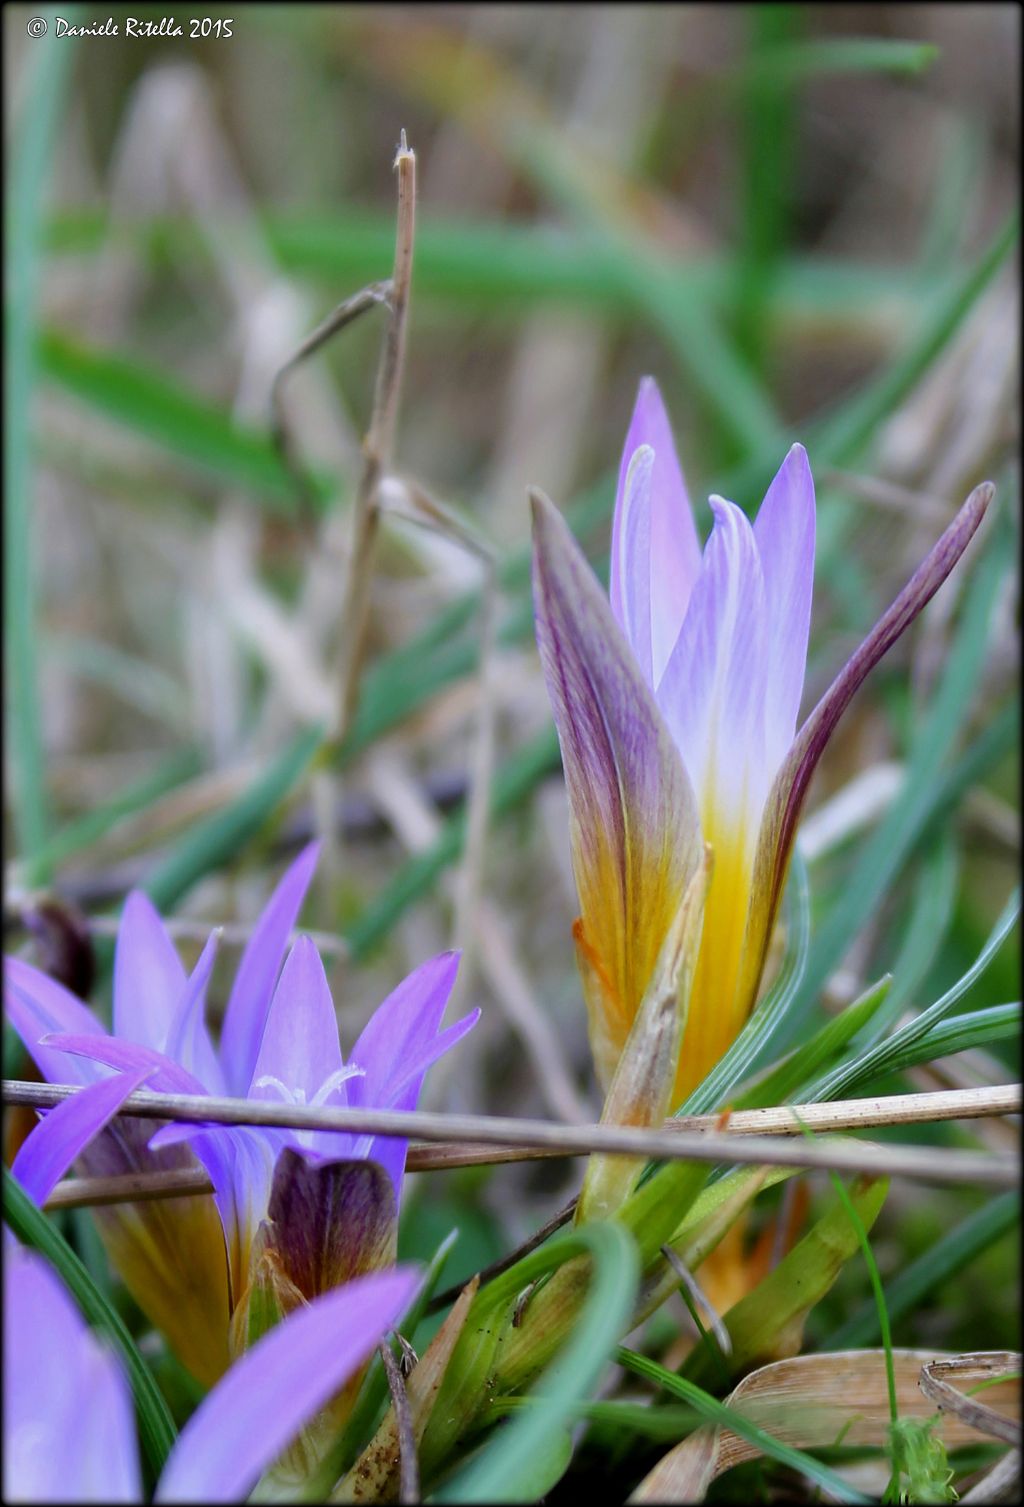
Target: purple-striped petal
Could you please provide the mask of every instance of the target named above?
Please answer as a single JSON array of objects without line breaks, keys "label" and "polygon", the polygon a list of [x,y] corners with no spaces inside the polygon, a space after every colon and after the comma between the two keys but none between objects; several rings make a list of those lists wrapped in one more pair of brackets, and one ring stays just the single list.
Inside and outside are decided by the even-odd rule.
[{"label": "purple-striped petal", "polygon": [[298,938],[286,961],[270,1007],[249,1090],[250,1098],[281,1098],[270,1086],[260,1086],[261,1078],[275,1078],[303,1102],[311,1102],[324,1082],[343,1067],[336,1013],[323,965],[314,943],[306,936]]},{"label": "purple-striped petal", "polygon": [[115,954],[113,994],[113,1034],[163,1052],[174,1013],[187,983],[186,973],[162,920],[145,892],[135,890],[126,899],[118,932]]},{"label": "purple-striped petal", "polygon": [[763,575],[755,535],[742,509],[721,498],[713,497],[714,524],[683,626],[658,689],[657,700],[697,793],[707,840],[717,847],[716,835],[707,829],[709,812],[740,824],[760,809],[768,789],[764,760],[764,707],[770,689],[765,682],[767,629]]},{"label": "purple-striped petal", "polygon": [[252,1079],[268,1013],[290,934],[295,924],[319,854],[319,843],[314,842],[306,847],[285,873],[264,910],[242,956],[226,1008],[221,1036],[220,1057],[225,1081],[231,1094],[244,1095]]},{"label": "purple-striped petal", "polygon": [[393,1265],[396,1256],[397,1202],[394,1187],[376,1161],[350,1160],[318,1164],[290,1146],[281,1153],[274,1174],[268,1212],[274,1228],[273,1248],[285,1275],[307,1301],[360,1276]]},{"label": "purple-striped petal", "polygon": [[245,1498],[257,1480],[312,1415],[316,1413],[366,1359],[409,1304],[419,1279],[418,1274],[405,1267],[359,1280],[320,1297],[284,1321],[235,1363],[225,1378],[196,1411],[179,1436],[160,1481],[156,1500],[164,1502],[226,1502]]},{"label": "purple-striped petal", "polygon": [[148,1068],[94,1082],[51,1110],[23,1143],[12,1166],[12,1173],[32,1199],[41,1207],[65,1172],[115,1115],[125,1099],[150,1077]]},{"label": "purple-striped petal", "polygon": [[773,784],[760,834],[753,888],[760,904],[751,913],[751,928],[745,948],[756,987],[781,894],[802,805],[816,767],[841,716],[869,673],[915,619],[955,567],[981,522],[996,489],[988,481],[974,489],[944,533],[833,682],[805,722]]},{"label": "purple-striped petal", "polygon": [[98,1342],[55,1273],[42,1258],[9,1242],[4,1249],[4,1410],[3,1495],[7,1502],[138,1502],[142,1494],[133,1410],[129,1389],[115,1357]]},{"label": "purple-striped petal", "polygon": [[90,1033],[106,1038],[107,1032],[90,1010],[66,988],[37,969],[17,958],[9,957],[4,959],[5,1007],[9,1019],[46,1081],[87,1084],[104,1075],[91,1063],[84,1060],[70,1060],[61,1053],[41,1044],[42,1038],[53,1031],[73,1032],[80,1035]]},{"label": "purple-striped petal", "polygon": [[805,675],[815,556],[815,486],[804,446],[794,444],[768,490],[753,526],[763,572],[768,635],[765,717],[766,760],[771,776],[778,770],[793,741]]},{"label": "purple-striped petal", "polygon": [[577,933],[595,1062],[607,1086],[667,934],[702,856],[699,821],[691,783],[649,688],[590,569],[561,517],[546,498],[534,491],[534,594],[538,645],[560,742],[570,804],[572,854],[581,912]]},{"label": "purple-striped petal", "polygon": [[[681,628],[690,594],[700,569],[701,552],[688,495],[672,437],[671,427],[655,380],[646,376],[641,382],[622,457],[612,537],[611,608],[627,638],[650,685],[657,686]],[[645,491],[630,499],[626,485],[632,460],[640,446],[649,446],[655,454]],[[630,598],[639,606],[646,599],[649,612],[649,627],[638,626],[629,609]],[[634,512],[635,503],[642,502],[640,516]]]}]

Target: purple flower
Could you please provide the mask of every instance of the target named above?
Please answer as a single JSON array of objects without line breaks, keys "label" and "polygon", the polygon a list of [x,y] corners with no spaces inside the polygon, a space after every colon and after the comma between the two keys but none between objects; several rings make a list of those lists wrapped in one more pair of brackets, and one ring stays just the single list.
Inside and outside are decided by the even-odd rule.
[{"label": "purple flower", "polygon": [[538,644],[561,744],[570,801],[573,863],[582,914],[574,927],[596,1066],[607,1087],[653,980],[664,976],[666,956],[676,957],[688,899],[700,887],[703,845],[710,847],[712,866],[696,960],[678,961],[679,1013],[686,1023],[667,1103],[678,1104],[709,1071],[738,1033],[755,1003],[801,807],[814,769],[840,716],[870,670],[922,609],[963,553],[993,495],[990,484],[978,487],[797,733],[805,671],[814,559],[815,505],[812,475],[803,446],[791,447],[752,524],[734,503],[712,496],[713,530],[702,553],[667,417],[654,380],[642,381],[622,460],[613,528],[609,605],[559,514],[545,498],[534,493],[534,588]]},{"label": "purple flower", "polygon": [[[11,1502],[135,1502],[143,1500],[131,1392],[115,1356],[101,1344],[46,1261],[7,1238],[4,1255],[4,1498]],[[157,1487],[156,1501],[241,1501],[311,1416],[358,1370],[407,1307],[419,1279],[411,1268],[395,1268],[321,1297],[283,1323],[239,1361],[200,1406],[177,1438]]]},{"label": "purple flower", "polygon": [[[426,1068],[475,1023],[476,1013],[443,1032],[439,1028],[458,962],[447,954],[414,971],[380,1007],[357,1043],[348,1069],[342,1063],[333,1006],[318,955],[309,940],[300,939],[281,972],[285,950],[317,858],[313,844],[288,869],[262,915],[243,954],[228,1003],[218,1052],[203,1020],[206,991],[217,939],[212,936],[188,979],[157,912],[138,891],[127,899],[115,953],[113,1035],[70,992],[18,959],[5,960],[7,1012],[43,1074],[51,1081],[93,1084],[115,1072],[144,1076],[154,1091],[292,1098],[296,1101],[414,1108]],[[393,1258],[395,1221],[406,1143],[275,1131],[171,1125],[153,1135],[153,1124],[125,1117],[112,1121],[81,1155],[82,1168],[96,1175],[194,1165],[193,1152],[210,1174],[216,1194],[97,1210],[111,1258],[137,1301],[197,1377],[210,1384],[229,1364],[229,1321],[251,1285],[252,1245],[262,1221],[278,1213],[276,1236],[288,1233],[286,1173],[306,1179],[344,1158],[362,1163],[347,1179],[357,1191],[370,1228],[352,1227],[347,1248],[366,1246],[361,1260],[317,1266],[317,1290]],[[320,1176],[324,1201],[343,1175],[327,1171]]]}]

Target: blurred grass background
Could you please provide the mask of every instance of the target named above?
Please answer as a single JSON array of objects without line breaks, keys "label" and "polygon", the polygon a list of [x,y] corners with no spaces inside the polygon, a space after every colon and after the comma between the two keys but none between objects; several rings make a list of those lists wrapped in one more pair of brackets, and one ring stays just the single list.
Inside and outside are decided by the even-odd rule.
[{"label": "blurred grass background", "polygon": [[[270,382],[305,335],[336,303],[390,271],[394,232],[393,153],[402,127],[418,156],[420,212],[397,470],[452,507],[498,561],[498,649],[484,668],[495,719],[494,811],[482,869],[461,867],[463,801],[480,709],[480,560],[443,533],[388,520],[381,536],[360,715],[332,763],[343,828],[336,862],[323,864],[306,922],[326,935],[344,1047],[393,982],[431,952],[472,942],[460,1000],[485,1012],[437,1095],[452,1109],[545,1115],[598,1112],[569,933],[574,911],[564,792],[531,629],[525,487],[539,484],[569,513],[598,566],[606,556],[615,470],[640,375],[658,377],[704,533],[709,491],[724,491],[752,513],[792,439],[806,443],[819,487],[819,553],[806,711],[978,480],[996,480],[1000,506],[961,567],[850,709],[818,776],[810,812],[854,784],[852,826],[822,840],[810,867],[814,930],[805,1020],[818,1021],[891,968],[900,1011],[925,1006],[962,974],[979,951],[1020,867],[1017,798],[1018,283],[1017,268],[1020,13],[1014,5],[252,6],[174,11],[186,38],[127,38],[123,20],[147,7],[77,8],[74,23],[119,22],[120,37],[55,38],[52,8],[8,5],[3,14],[8,113],[5,930],[21,949],[33,895],[46,885],[88,913],[101,949],[126,888],[142,882],[175,920],[189,955],[211,922],[250,923],[297,843],[325,822],[314,769],[337,690],[337,632],[350,514],[383,326],[370,313],[291,379],[285,406],[312,500],[304,505],[270,441]],[[956,1239],[986,1201],[970,1193],[898,1186],[877,1228],[883,1277],[949,1238],[949,1270],[896,1326],[899,1342],[1005,1346],[1017,1253],[1005,1217],[982,1243]],[[453,1275],[476,1268],[534,1229],[578,1185],[579,1167],[561,1163],[421,1178],[402,1239],[418,1255],[460,1225]],[[903,1089],[1010,1079],[1016,1046],[1004,1037],[900,1076]],[[1018,999],[1019,953],[1007,944],[960,1008],[982,1009]],[[866,1291],[852,1268],[816,1317],[818,1339],[840,1326]],[[189,18],[231,14],[232,37],[189,41]],[[212,1008],[222,1005],[239,943],[227,932]],[[1000,1145],[1001,1127],[980,1124],[969,1135]],[[26,34],[33,15],[51,19],[48,38]],[[469,907],[452,899],[458,875],[472,890]]]}]

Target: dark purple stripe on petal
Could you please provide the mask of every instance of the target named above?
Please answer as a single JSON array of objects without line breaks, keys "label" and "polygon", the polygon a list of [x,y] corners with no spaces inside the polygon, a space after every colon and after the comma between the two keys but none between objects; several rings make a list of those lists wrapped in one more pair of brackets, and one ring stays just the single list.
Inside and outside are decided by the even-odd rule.
[{"label": "dark purple stripe on petal", "polygon": [[774,917],[782,887],[799,816],[814,770],[843,712],[871,670],[917,617],[956,565],[981,522],[996,489],[988,482],[976,487],[917,570],[837,676],[806,721],[774,783],[760,840],[757,888],[764,886],[770,896],[769,915]]},{"label": "dark purple stripe on petal", "polygon": [[273,1246],[286,1276],[307,1300],[355,1278],[393,1263],[397,1230],[397,1208],[390,1177],[372,1161],[317,1163],[292,1148],[285,1148],[277,1160],[269,1203]]},{"label": "dark purple stripe on petal", "polygon": [[[541,493],[534,492],[534,590],[538,646],[561,746],[572,817],[573,861],[583,921],[583,945],[591,960],[593,978],[604,978],[602,1011],[617,1017],[611,1033],[621,1048],[667,933],[701,857],[699,820],[689,778],[652,695],[594,575],[557,510]],[[614,1049],[600,1050],[599,1070],[608,1078],[614,1066]]]}]

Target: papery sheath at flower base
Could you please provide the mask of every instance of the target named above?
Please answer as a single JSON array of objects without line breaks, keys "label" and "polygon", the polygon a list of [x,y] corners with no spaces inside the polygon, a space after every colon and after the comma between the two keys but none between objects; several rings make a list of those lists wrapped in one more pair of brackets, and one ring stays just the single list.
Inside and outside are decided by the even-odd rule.
[{"label": "papery sheath at flower base", "polygon": [[[141,1502],[143,1498],[131,1392],[118,1361],[86,1323],[58,1277],[43,1258],[22,1248],[5,1228],[4,1263],[4,1351],[3,1474],[5,1502]],[[177,1437],[156,1489],[157,1502],[229,1502],[243,1500],[301,1427],[368,1357],[411,1302],[419,1277],[407,1266],[361,1279],[316,1300],[279,1326],[237,1364],[201,1404]]]},{"label": "papery sheath at flower base", "polygon": [[977,529],[994,490],[988,482],[978,487],[797,732],[805,669],[814,560],[815,504],[810,464],[802,445],[790,448],[752,524],[734,502],[712,497],[713,529],[702,552],[666,413],[654,380],[642,381],[623,455],[614,517],[609,603],[555,507],[534,492],[534,592],[538,645],[562,749],[570,806],[572,855],[581,913],[575,931],[595,1065],[608,1088],[706,843],[711,862],[697,957],[686,986],[685,1026],[668,1102],[674,1109],[708,1073],[738,1033],[756,1003],[801,808],[815,767],[840,716],[868,673],[942,584]]}]

